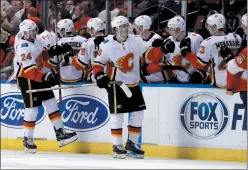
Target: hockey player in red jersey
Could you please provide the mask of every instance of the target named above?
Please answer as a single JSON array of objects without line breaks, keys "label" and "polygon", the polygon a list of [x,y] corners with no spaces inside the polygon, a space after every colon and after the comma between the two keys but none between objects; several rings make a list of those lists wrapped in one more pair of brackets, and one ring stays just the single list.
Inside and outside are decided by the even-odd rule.
[{"label": "hockey player in red jersey", "polygon": [[[228,95],[232,95],[237,92],[240,92],[240,97],[243,102],[244,107],[247,109],[247,80],[248,76],[247,65],[247,46],[243,48],[241,52],[237,55],[236,54],[235,58],[231,51],[227,46],[222,46],[221,51],[222,56],[227,63],[227,89],[226,94]],[[247,35],[247,14],[244,14],[242,18],[242,27],[246,35]]]},{"label": "hockey player in red jersey", "polygon": [[[61,118],[61,114],[58,107],[57,102],[52,91],[48,91],[45,95],[41,92],[35,93],[26,93],[27,90],[49,88],[58,84],[59,77],[55,74],[56,70],[45,73],[40,70],[45,66],[42,56],[44,51],[40,41],[41,40],[36,37],[37,33],[37,26],[32,20],[26,19],[19,25],[20,31],[18,35],[19,40],[16,42],[14,64],[15,75],[17,79],[18,86],[21,91],[25,106],[25,112],[23,124],[24,132],[24,139],[23,143],[25,151],[29,153],[35,153],[37,148],[33,140],[33,136],[35,125],[36,118],[38,113],[38,106],[44,105],[55,130],[57,140],[59,143],[59,148],[73,142],[78,138],[75,132],[69,133],[64,130],[64,126]],[[47,51],[51,54],[57,55],[61,53],[59,47],[56,46]]]}]

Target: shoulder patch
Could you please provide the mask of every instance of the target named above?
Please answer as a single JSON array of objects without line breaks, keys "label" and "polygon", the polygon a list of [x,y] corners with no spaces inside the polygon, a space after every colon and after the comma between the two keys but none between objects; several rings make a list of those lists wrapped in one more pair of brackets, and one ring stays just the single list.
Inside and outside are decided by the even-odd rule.
[{"label": "shoulder patch", "polygon": [[21,47],[28,47],[28,43],[23,43],[22,42]]},{"label": "shoulder patch", "polygon": [[105,44],[109,42],[109,41],[110,40],[106,39],[102,42]]}]

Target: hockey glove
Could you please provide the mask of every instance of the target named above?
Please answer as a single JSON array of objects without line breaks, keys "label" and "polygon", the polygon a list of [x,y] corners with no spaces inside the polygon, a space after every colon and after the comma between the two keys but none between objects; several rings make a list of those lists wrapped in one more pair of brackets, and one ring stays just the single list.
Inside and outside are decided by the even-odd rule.
[{"label": "hockey glove", "polygon": [[104,41],[104,36],[99,36],[94,39],[95,46],[99,49],[99,45],[102,44],[100,43]]},{"label": "hockey glove", "polygon": [[59,79],[59,75],[54,73],[55,72],[50,71],[52,72],[47,72],[43,77],[42,79],[43,81],[44,82],[50,86],[52,86],[52,87],[56,85],[58,85],[60,80]]},{"label": "hockey glove", "polygon": [[227,46],[223,45],[222,45],[220,49],[220,52],[221,56],[225,61],[227,63],[231,60],[235,58],[233,57],[235,57],[231,51]]},{"label": "hockey glove", "polygon": [[161,39],[155,39],[152,43],[152,47],[161,47],[163,43],[163,40]]},{"label": "hockey glove", "polygon": [[110,81],[109,77],[104,73],[102,72],[100,72],[95,75],[97,85],[99,88],[103,88],[107,89],[108,87],[108,85]]},{"label": "hockey glove", "polygon": [[182,40],[180,44],[181,55],[184,57],[186,57],[187,53],[191,52],[191,39],[190,38],[186,38]]},{"label": "hockey glove", "polygon": [[162,47],[162,49],[165,54],[169,53],[173,53],[175,49],[175,43],[169,39],[167,39],[163,42]]},{"label": "hockey glove", "polygon": [[62,49],[60,45],[55,45],[51,47],[50,48],[48,51],[49,54],[52,59],[54,56],[61,55],[62,53]]},{"label": "hockey glove", "polygon": [[71,62],[70,57],[71,59],[74,55],[74,52],[72,47],[68,44],[64,44],[60,47],[62,48],[62,53],[64,60],[64,64],[62,65],[66,65],[70,64],[70,60]]}]

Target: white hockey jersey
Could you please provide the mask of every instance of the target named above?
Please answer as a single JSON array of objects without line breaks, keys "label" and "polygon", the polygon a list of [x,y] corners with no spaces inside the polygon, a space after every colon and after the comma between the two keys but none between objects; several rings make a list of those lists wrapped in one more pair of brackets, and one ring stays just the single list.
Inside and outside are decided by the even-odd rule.
[{"label": "white hockey jersey", "polygon": [[[78,57],[74,59],[73,64],[78,70],[87,68],[88,69],[87,71],[91,73],[90,75],[91,81],[95,82],[96,81],[94,75],[92,73],[92,66],[97,55],[99,49],[98,48],[95,44],[94,41],[95,38],[90,38],[86,40],[82,43],[81,49],[78,54],[77,56]],[[113,35],[108,35],[108,36],[104,38],[107,39],[113,37]],[[105,70],[106,72],[106,69]]]},{"label": "white hockey jersey", "polygon": [[222,43],[223,43],[227,46],[233,51],[234,55],[236,55],[241,44],[241,37],[238,35],[231,33],[229,33],[229,34],[221,36],[212,36],[205,40],[201,43],[199,52],[197,53],[198,61],[199,62],[203,65],[208,64],[206,63],[211,63],[210,68],[210,73],[211,84],[220,87],[225,88],[226,86],[226,64],[222,57],[221,58],[220,53],[219,49],[220,49]]},{"label": "white hockey jersey", "polygon": [[112,72],[108,72],[111,80],[121,81],[128,85],[136,85],[139,83],[140,79],[140,58],[143,54],[145,51],[142,40],[138,37],[131,35],[129,35],[129,36],[125,42],[118,42],[115,37],[107,39],[102,43],[100,45],[100,49],[96,58],[93,67],[94,74],[95,73],[96,73],[94,70],[97,70],[97,68],[101,68],[103,70],[106,63],[111,63],[115,68]]},{"label": "white hockey jersey", "polygon": [[[68,65],[60,68],[60,74],[62,83],[63,82],[76,82],[81,80],[83,74],[82,70],[78,70],[72,65]],[[77,55],[80,50],[82,44],[86,39],[84,37],[77,35],[78,36],[69,37],[65,37],[61,38],[58,42],[58,45],[62,45],[67,43],[68,44],[72,47],[74,51],[74,55]],[[56,63],[56,58],[55,61]]]},{"label": "white hockey jersey", "polygon": [[[169,53],[165,55],[168,62],[172,65],[176,65],[185,67],[189,73],[191,73],[195,71],[196,69],[192,66],[188,60],[181,55],[180,46],[180,42],[176,41],[170,35],[169,39],[175,43],[175,49],[173,53]],[[195,53],[197,53],[200,48],[200,44],[203,40],[202,36],[198,34],[194,33],[188,33],[188,35],[187,37],[191,39],[191,51]],[[177,71],[179,70],[175,71],[174,71],[176,75],[179,82],[184,83],[188,83],[189,81],[189,74],[186,73],[182,71]]]},{"label": "white hockey jersey", "polygon": [[19,39],[15,45],[15,50],[14,67],[14,76],[17,77],[23,77],[36,81],[41,81],[42,77],[45,73],[40,70],[44,67],[43,63],[43,59],[41,53],[43,49],[42,45],[41,47],[38,37],[34,42],[26,41],[28,40]]}]

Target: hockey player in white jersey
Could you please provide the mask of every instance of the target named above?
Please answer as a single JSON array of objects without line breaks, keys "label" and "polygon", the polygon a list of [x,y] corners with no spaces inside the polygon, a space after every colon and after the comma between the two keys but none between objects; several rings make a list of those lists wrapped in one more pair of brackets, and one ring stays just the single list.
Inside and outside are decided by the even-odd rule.
[{"label": "hockey player in white jersey", "polygon": [[235,56],[241,44],[241,37],[233,33],[225,34],[224,30],[226,25],[225,17],[221,14],[213,14],[207,18],[206,22],[208,31],[210,32],[211,36],[203,41],[200,46],[200,50],[197,52],[192,51],[191,40],[192,39],[186,38],[180,43],[181,52],[184,57],[189,60],[192,65],[197,69],[205,71],[209,68],[210,69],[209,76],[210,81],[212,85],[222,88],[226,88],[226,62],[221,56],[220,52],[220,48],[223,44],[229,47],[233,52]]},{"label": "hockey player in white jersey", "polygon": [[[60,38],[58,42],[58,43],[62,48],[62,50],[66,50],[69,51],[71,47],[74,50],[63,56],[60,56],[60,77],[61,81],[66,83],[73,82],[77,82],[81,81],[84,76],[84,72],[82,70],[78,70],[72,65],[71,64],[71,60],[74,55],[77,55],[80,50],[82,44],[86,39],[83,37],[79,35],[74,36],[76,35],[73,34],[74,24],[72,20],[68,19],[61,19],[57,24],[57,34],[58,34]],[[55,56],[54,61],[57,64],[57,60]]]},{"label": "hockey player in white jersey", "polygon": [[[107,39],[101,44],[93,66],[93,72],[95,76],[98,87],[107,89],[109,102],[111,131],[113,142],[113,150],[115,158],[126,158],[127,151],[135,153],[138,158],[144,158],[144,151],[138,148],[137,144],[142,125],[144,114],[143,110],[145,110],[146,106],[139,86],[140,76],[140,57],[144,53],[142,40],[137,37],[129,35],[129,21],[123,16],[117,16],[111,23],[112,28],[117,32],[114,36]],[[128,124],[128,139],[125,148],[123,146],[123,142],[122,138],[123,130],[124,113],[130,113],[130,118]],[[132,98],[127,98],[119,86],[115,84],[109,84],[111,81],[121,81],[127,85],[132,93]],[[107,62],[112,63],[114,68],[113,72],[108,72],[108,75],[104,73],[104,67]]]},{"label": "hockey player in white jersey", "polygon": [[[134,22],[134,27],[136,34],[140,36],[143,41],[143,45],[146,50],[150,50],[146,52],[141,59],[142,66],[143,65],[149,65],[150,63],[154,63],[156,59],[155,58],[147,57],[151,55],[147,55],[153,51],[154,49],[152,47],[154,40],[159,39],[163,40],[162,39],[159,35],[152,31],[150,31],[152,23],[152,21],[150,17],[146,15],[142,15],[138,17],[137,17]],[[146,83],[163,83],[172,80],[174,77],[175,79],[175,73],[174,75],[173,71],[166,71],[162,70],[162,71],[155,73],[147,75],[142,74],[141,76],[141,80]],[[165,60],[163,58],[165,57],[161,56],[161,60]]]},{"label": "hockey player in white jersey", "polygon": [[[69,133],[64,130],[64,126],[62,121],[60,112],[58,107],[57,102],[52,91],[48,91],[45,95],[41,92],[35,93],[26,93],[27,90],[49,88],[58,84],[59,79],[57,75],[52,71],[45,73],[41,70],[42,66],[39,59],[41,56],[43,48],[40,44],[36,36],[37,34],[37,25],[32,21],[26,18],[20,25],[19,39],[16,45],[14,62],[15,66],[15,75],[17,79],[18,86],[21,91],[25,106],[25,112],[23,124],[24,132],[24,139],[23,143],[25,151],[29,153],[35,153],[37,148],[33,140],[33,136],[35,125],[36,118],[38,113],[38,106],[43,105],[45,106],[48,116],[53,124],[57,139],[60,147],[64,146],[74,141],[78,138],[75,132]],[[56,48],[53,48],[53,52],[59,53],[56,52]]]},{"label": "hockey player in white jersey", "polygon": [[96,81],[93,74],[92,73],[92,66],[97,55],[97,51],[98,53],[100,43],[104,41],[104,33],[105,29],[103,21],[98,18],[91,18],[87,23],[87,27],[92,38],[90,38],[86,40],[82,43],[80,52],[78,53],[77,57],[74,57],[71,62],[74,67],[78,70],[83,70],[86,75],[85,76],[87,81],[91,82],[95,82]]},{"label": "hockey player in white jersey", "polygon": [[200,34],[192,33],[187,33],[185,20],[180,16],[176,16],[169,20],[169,21],[167,25],[167,29],[168,29],[170,35],[169,39],[174,42],[175,46],[174,52],[165,54],[168,61],[171,65],[182,66],[189,72],[187,74],[183,71],[175,71],[177,78],[180,83],[189,83],[190,79],[190,74],[194,73],[196,70],[189,62],[189,61],[182,56],[180,49],[180,42],[186,37],[190,39],[191,41],[191,50],[194,52],[198,52],[199,48],[200,48],[200,44],[203,40],[203,39]]}]

